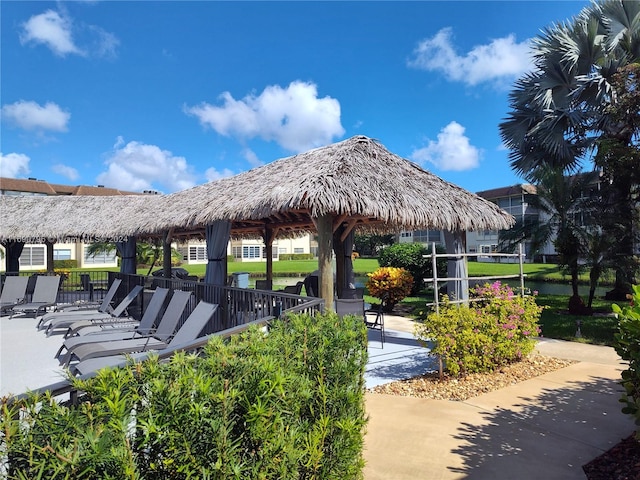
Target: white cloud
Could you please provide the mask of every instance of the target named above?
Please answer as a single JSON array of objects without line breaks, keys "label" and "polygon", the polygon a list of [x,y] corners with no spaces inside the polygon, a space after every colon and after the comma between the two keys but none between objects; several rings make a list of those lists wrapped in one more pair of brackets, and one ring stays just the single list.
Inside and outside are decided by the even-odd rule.
[{"label": "white cloud", "polygon": [[67,124],[70,118],[71,114],[62,110],[56,103],[49,102],[42,106],[33,101],[27,101],[21,100],[11,104],[2,106],[2,117],[21,128],[27,130],[47,130],[63,132],[67,131]]},{"label": "white cloud", "polygon": [[85,55],[85,52],[77,46],[74,42],[72,34],[72,20],[65,16],[62,16],[57,12],[53,10],[48,10],[41,14],[33,16],[23,24],[23,31],[20,37],[21,43],[25,44],[30,43],[43,44],[50,48],[57,55],[63,57],[69,54]]},{"label": "white cloud", "polygon": [[480,155],[480,150],[470,144],[469,140],[464,134],[465,128],[453,120],[438,134],[436,142],[430,140],[427,146],[416,150],[411,154],[411,158],[417,162],[423,164],[427,162],[433,164],[439,169],[445,171],[461,171],[475,168],[479,165]]},{"label": "white cloud", "polygon": [[[48,10],[43,13],[31,17],[22,24],[23,29],[20,35],[21,44],[42,44],[46,46],[56,55],[62,57],[72,54],[86,56],[116,58],[119,41],[114,34],[106,31],[99,26],[82,24],[76,25],[68,14],[63,11]],[[80,41],[76,41],[77,37],[81,37]]]},{"label": "white cloud", "polygon": [[27,155],[15,153],[10,153],[4,156],[0,151],[0,177],[15,178],[21,175],[26,175],[30,172],[29,165],[30,159]]},{"label": "white cloud", "polygon": [[102,29],[100,26],[91,26],[87,27],[92,34],[91,42],[92,44],[90,50],[95,56],[109,58],[117,58],[117,49],[120,43],[120,42],[115,35]]},{"label": "white cloud", "polygon": [[206,169],[205,176],[208,182],[214,181],[219,179],[233,176],[234,172],[229,169],[225,168],[221,171],[220,171],[213,167]]},{"label": "white cloud", "polygon": [[265,164],[262,162],[254,151],[248,148],[245,148],[242,153],[244,157],[248,162],[251,166],[253,168],[259,167]]},{"label": "white cloud", "polygon": [[52,171],[69,179],[73,181],[79,178],[79,173],[75,168],[61,164],[56,164],[52,166]]},{"label": "white cloud", "polygon": [[266,141],[274,141],[284,148],[293,152],[300,152],[332,142],[334,138],[344,134],[344,130],[340,122],[340,103],[331,97],[318,98],[317,85],[294,80],[286,89],[276,85],[266,87],[260,95],[249,94],[240,100],[235,100],[229,92],[225,92],[220,95],[222,105],[218,106],[205,103],[191,107],[185,107],[185,112],[198,118],[202,125],[212,128],[219,134],[244,140],[258,137]]},{"label": "white cloud", "polygon": [[122,137],[118,137],[113,150],[105,163],[109,166],[106,171],[99,174],[97,178],[98,183],[111,187],[126,190],[139,192],[145,190],[163,190],[172,192],[192,187],[195,183],[191,168],[184,157],[174,156],[170,151],[162,150],[158,146],[145,144],[134,141],[125,144]]},{"label": "white cloud", "polygon": [[412,59],[408,61],[408,66],[429,71],[441,71],[449,80],[462,82],[472,86],[483,82],[500,81],[509,81],[532,69],[532,59],[530,53],[530,44],[528,40],[520,43],[516,43],[514,35],[496,39],[485,45],[477,45],[465,55],[457,55],[452,42],[452,32],[450,28],[444,28],[433,37],[422,40],[414,50]]}]

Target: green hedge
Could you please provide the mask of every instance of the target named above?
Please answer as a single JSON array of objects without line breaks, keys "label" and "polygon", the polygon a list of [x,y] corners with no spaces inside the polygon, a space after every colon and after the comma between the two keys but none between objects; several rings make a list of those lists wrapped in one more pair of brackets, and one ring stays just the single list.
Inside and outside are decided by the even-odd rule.
[{"label": "green hedge", "polygon": [[[432,259],[424,256],[431,254],[432,245],[427,247],[419,243],[399,243],[390,246],[382,250],[379,257],[379,263],[381,267],[390,267],[403,268],[411,273],[414,279],[414,282],[411,293],[416,296],[425,286],[424,279],[433,277],[433,270]],[[443,278],[447,277],[447,259],[443,257],[437,259],[436,266],[438,277]],[[436,254],[442,254],[447,252],[442,246],[436,246]]]},{"label": "green hedge", "polygon": [[54,265],[54,269],[73,269],[77,268],[77,260],[73,259],[68,259],[70,260],[55,260],[53,261]]},{"label": "green hedge", "polygon": [[309,253],[294,253],[290,254],[280,254],[279,256],[279,260],[281,261],[294,260],[310,260],[315,258],[313,254]]},{"label": "green hedge", "polygon": [[640,285],[635,285],[631,287],[633,292],[630,304],[621,306],[614,304],[612,307],[619,320],[619,329],[615,337],[615,349],[622,359],[627,362],[627,369],[623,371],[621,384],[625,391],[621,400],[623,404],[622,412],[634,416],[636,425],[636,438],[640,438]]},{"label": "green hedge", "polygon": [[333,314],[312,317],[302,315],[275,322],[268,333],[256,328],[225,343],[217,337],[208,344],[202,356],[178,354],[168,363],[159,363],[154,359],[121,369],[101,371],[96,378],[76,385],[87,394],[78,407],[70,409],[50,399],[34,398],[5,409],[2,422],[9,478],[61,478],[230,479],[349,479],[362,478],[364,429],[366,422],[364,407],[364,369],[366,362],[366,331],[361,318],[347,317],[341,320]]}]

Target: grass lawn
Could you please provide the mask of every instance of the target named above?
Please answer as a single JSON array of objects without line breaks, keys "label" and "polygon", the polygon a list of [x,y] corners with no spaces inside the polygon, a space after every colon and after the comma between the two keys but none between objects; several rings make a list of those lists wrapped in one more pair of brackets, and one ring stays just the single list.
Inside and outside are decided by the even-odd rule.
[{"label": "grass lawn", "polygon": [[[611,306],[614,302],[596,298],[593,303],[594,315],[588,316],[570,315],[566,313],[568,304],[568,296],[540,295],[536,298],[538,304],[546,307],[542,312],[539,324],[542,330],[541,335],[545,337],[596,344],[613,345],[614,334],[617,330],[617,319],[612,316],[606,316],[612,312]],[[576,337],[577,329],[577,321],[580,321],[580,336]]]},{"label": "grass lawn", "polygon": [[[590,317],[567,315],[568,296],[538,295],[537,303],[546,307],[541,316],[539,324],[545,337],[590,343],[612,345],[614,332],[618,329],[616,318],[598,315]],[[495,276],[519,274],[519,264],[468,262],[469,276]],[[317,260],[304,260],[278,261],[273,262],[274,276],[303,276],[317,269]],[[524,264],[523,268],[528,280],[551,281],[568,281],[567,277],[563,275],[555,264]],[[404,314],[415,318],[426,310],[425,304],[433,301],[433,296],[425,294],[419,296],[405,298],[398,308]],[[256,277],[264,276],[266,269],[266,262],[228,262],[228,273],[241,272],[248,272]],[[354,270],[359,277],[374,271],[379,265],[377,259],[359,258],[354,261]],[[594,311],[604,313],[611,313],[611,303],[597,298],[594,302]],[[181,265],[192,274],[202,278],[205,274],[206,265]],[[576,338],[576,320],[581,320],[581,337]],[[380,300],[366,295],[367,302],[376,303]],[[148,268],[139,268],[138,273],[144,275],[148,273]],[[117,267],[105,270],[118,271]],[[154,272],[162,266],[153,267]],[[585,274],[581,280],[587,281]]]},{"label": "grass lawn", "polygon": [[[611,306],[613,302],[595,298],[593,304],[595,315],[591,316],[585,316],[569,315],[567,312],[569,296],[555,295],[538,295],[536,299],[537,304],[545,307],[538,323],[542,331],[541,335],[545,337],[594,344],[613,345],[614,335],[617,331],[617,318],[606,315],[612,312]],[[428,309],[425,305],[433,301],[433,296],[424,294],[420,296],[408,297],[402,301],[397,309],[402,309],[403,313],[413,318],[423,318]],[[577,328],[577,321],[581,321],[580,330],[580,336],[576,338]]]},{"label": "grass lawn", "polygon": [[[304,276],[312,272],[318,268],[317,258],[312,260],[297,260],[277,261],[273,262],[273,268],[274,276]],[[266,262],[227,262],[227,269],[229,274],[240,272],[247,272],[256,276],[266,276]],[[378,268],[378,263],[377,259],[359,258],[354,261],[354,272],[358,275],[363,275]],[[199,277],[204,277],[206,269],[206,264],[182,264],[181,267],[186,269],[191,275],[195,275]],[[147,275],[148,268],[138,268],[138,274]],[[153,268],[153,271],[163,268],[160,265]],[[111,269],[110,270],[117,271],[117,269]]]}]

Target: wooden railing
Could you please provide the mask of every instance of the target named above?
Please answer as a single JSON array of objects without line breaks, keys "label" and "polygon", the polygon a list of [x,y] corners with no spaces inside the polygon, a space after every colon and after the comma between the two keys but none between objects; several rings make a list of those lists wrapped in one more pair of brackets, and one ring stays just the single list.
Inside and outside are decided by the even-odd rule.
[{"label": "wooden railing", "polygon": [[[431,286],[433,290],[434,298],[433,302],[424,304],[438,312],[440,303],[439,294],[439,283],[460,281],[477,284],[485,283],[490,281],[514,279],[519,279],[519,294],[523,296],[526,294],[525,283],[526,274],[524,274],[523,260],[525,256],[523,252],[522,244],[518,244],[518,253],[456,253],[436,254],[436,243],[432,243],[431,253],[423,257],[432,259],[432,277],[423,279],[425,283]],[[519,264],[519,273],[511,275],[489,276],[481,276],[475,277],[467,276],[463,278],[453,277],[438,277],[437,268],[437,258],[457,259],[466,259],[470,257],[489,257],[513,259]],[[450,298],[448,303],[461,304],[469,303],[469,299],[460,299]]]}]

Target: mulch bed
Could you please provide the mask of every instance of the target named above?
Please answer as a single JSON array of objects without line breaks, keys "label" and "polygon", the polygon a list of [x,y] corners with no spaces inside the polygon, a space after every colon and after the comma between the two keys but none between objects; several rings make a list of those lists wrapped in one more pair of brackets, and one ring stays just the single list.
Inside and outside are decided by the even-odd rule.
[{"label": "mulch bed", "polygon": [[632,434],[607,451],[582,467],[586,475],[588,480],[635,480],[640,479],[640,444]]}]

